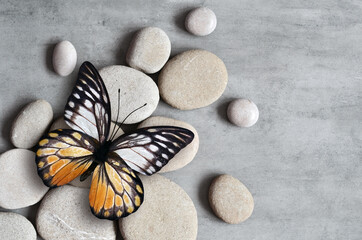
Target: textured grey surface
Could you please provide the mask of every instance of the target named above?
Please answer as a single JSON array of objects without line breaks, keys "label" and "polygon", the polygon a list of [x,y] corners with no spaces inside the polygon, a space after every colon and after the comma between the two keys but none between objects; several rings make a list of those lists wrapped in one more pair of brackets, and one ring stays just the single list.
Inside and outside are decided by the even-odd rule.
[{"label": "textured grey surface", "polygon": [[[1,152],[11,148],[9,137],[9,126],[20,109],[32,100],[43,98],[50,102],[58,116],[62,113],[66,99],[76,78],[76,72],[65,78],[55,75],[51,68],[51,53],[55,43],[64,39],[72,41],[78,53],[77,69],[83,60],[90,60],[99,68],[108,65],[124,63],[126,51],[132,35],[140,28],[147,26],[156,26],[164,29],[172,41],[172,55],[191,48],[203,48],[214,53],[224,60],[229,72],[229,83],[222,97],[212,105],[199,110],[187,111],[176,110],[161,102],[154,114],[175,118],[191,123],[200,133],[200,149],[194,161],[183,169],[165,175],[183,187],[193,200],[198,211],[199,225],[198,239],[361,239],[362,233],[362,127],[362,86],[362,2],[357,0],[282,0],[278,1],[264,0],[248,1],[244,0],[222,1],[57,1],[8,1],[0,0],[0,69],[1,83],[0,94]],[[230,174],[242,181],[254,195],[255,209],[250,219],[240,225],[229,225],[219,220],[212,214],[207,201],[207,190],[212,178],[219,173]],[[183,29],[183,20],[188,10],[201,5],[210,7],[218,16],[218,24],[215,31],[207,37],[196,37],[189,34]],[[248,129],[237,128],[226,121],[226,106],[230,100],[238,97],[249,98],[259,106],[260,118],[256,125]],[[34,220],[33,210],[23,209],[24,214]]]}]

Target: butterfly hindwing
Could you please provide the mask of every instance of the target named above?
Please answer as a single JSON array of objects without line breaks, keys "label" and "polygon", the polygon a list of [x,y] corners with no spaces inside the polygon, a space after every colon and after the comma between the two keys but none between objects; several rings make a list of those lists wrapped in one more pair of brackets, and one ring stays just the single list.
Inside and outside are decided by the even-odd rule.
[{"label": "butterfly hindwing", "polygon": [[97,166],[94,171],[89,196],[90,207],[92,211],[98,218],[114,220],[123,217],[125,217],[134,212],[139,208],[143,201],[143,188],[142,183],[139,178],[124,162],[117,154],[110,154],[106,162]]},{"label": "butterfly hindwing", "polygon": [[83,173],[90,167],[93,161],[93,153],[95,150],[95,142],[87,135],[77,131],[66,129],[59,129],[50,132],[39,141],[36,152],[36,162],[39,176],[40,176],[47,187],[54,187],[64,185]]},{"label": "butterfly hindwing", "polygon": [[139,129],[131,134],[122,135],[111,144],[110,151],[118,154],[126,163],[129,167],[138,172],[147,175],[151,175],[158,171],[171,160],[174,156],[176,154],[193,140],[194,135],[190,130],[178,127],[164,126],[158,127],[151,127]]},{"label": "butterfly hindwing", "polygon": [[109,97],[106,88],[102,79],[95,67],[90,62],[84,62],[80,68],[76,84],[68,100],[65,110],[64,118],[68,125],[74,129],[85,133],[102,143],[107,139],[110,129],[111,115]]}]

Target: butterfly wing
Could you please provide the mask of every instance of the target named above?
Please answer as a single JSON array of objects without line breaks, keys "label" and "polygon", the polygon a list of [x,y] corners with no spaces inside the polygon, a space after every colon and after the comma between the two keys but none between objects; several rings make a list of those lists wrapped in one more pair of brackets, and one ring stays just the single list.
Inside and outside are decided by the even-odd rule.
[{"label": "butterfly wing", "polygon": [[111,114],[109,97],[106,88],[102,79],[95,67],[90,62],[84,62],[80,68],[76,84],[68,100],[65,110],[64,118],[67,124],[74,129],[87,134],[102,143],[107,139],[110,129]]},{"label": "butterfly wing", "polygon": [[129,167],[138,172],[147,175],[151,175],[158,171],[172,159],[178,152],[192,141],[195,135],[190,130],[178,127],[164,126],[158,127],[151,127],[139,129],[131,134],[123,135],[116,139],[112,144],[109,150],[118,154],[126,163]]},{"label": "butterfly wing", "polygon": [[95,150],[96,144],[92,138],[80,132],[68,129],[59,129],[50,132],[39,141],[36,152],[36,162],[39,176],[41,177],[45,185],[49,187],[57,187],[66,184],[86,171],[90,167],[93,162],[93,154]]},{"label": "butterfly wing", "polygon": [[94,171],[89,196],[89,200],[91,209],[94,215],[102,219],[106,219],[115,220],[119,218],[128,216],[130,214],[135,212],[143,202],[143,188],[142,183],[139,178],[124,162],[117,154],[110,154],[106,162],[97,166]]}]

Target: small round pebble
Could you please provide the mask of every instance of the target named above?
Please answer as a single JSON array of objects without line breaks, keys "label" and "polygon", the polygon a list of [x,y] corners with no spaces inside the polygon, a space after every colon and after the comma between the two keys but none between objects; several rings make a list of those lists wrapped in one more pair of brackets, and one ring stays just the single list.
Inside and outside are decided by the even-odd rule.
[{"label": "small round pebble", "polygon": [[196,154],[198,150],[199,146],[199,137],[197,132],[195,128],[189,124],[185,122],[169,118],[159,116],[155,116],[147,119],[141,123],[138,127],[139,128],[149,127],[154,126],[175,126],[185,128],[190,130],[194,133],[194,137],[193,141],[173,157],[159,172],[160,173],[173,171],[179,169],[183,167],[192,161]]},{"label": "small round pebble", "polygon": [[217,23],[217,19],[215,14],[213,11],[206,7],[199,7],[189,12],[185,20],[185,26],[188,32],[189,32],[197,36],[204,36],[208,35],[213,32],[216,27]]},{"label": "small round pebble", "polygon": [[155,240],[186,240],[196,239],[198,226],[197,219],[197,213],[194,205],[191,199],[183,189],[175,183],[166,178],[156,174],[152,176],[141,176],[145,193],[145,198],[143,203],[137,212],[125,218],[119,219],[119,225],[121,233],[124,239],[131,240],[138,240],[142,239]]},{"label": "small round pebble", "polygon": [[56,73],[60,75],[61,76],[66,76],[73,72],[74,69],[76,65],[77,59],[77,55],[76,50],[72,43],[68,41],[60,41],[55,47],[53,53],[53,67]]},{"label": "small round pebble", "polygon": [[41,200],[48,190],[48,187],[44,185],[41,179],[38,175],[35,160],[35,153],[29,150],[23,149],[12,149],[0,155],[0,175],[3,180],[0,183],[0,206],[7,209],[16,209],[30,206],[35,204]]},{"label": "small round pebble", "polygon": [[126,60],[129,66],[136,69],[140,70],[146,73],[151,74],[158,72],[165,64],[170,56],[171,50],[171,43],[166,33],[162,29],[155,27],[148,27],[140,30],[136,34],[132,41],[128,50]]},{"label": "small round pebble", "polygon": [[259,112],[257,106],[252,101],[245,99],[236,99],[229,103],[227,110],[227,114],[229,121],[237,126],[244,127],[250,127],[254,125],[257,121],[259,117]]},{"label": "small round pebble", "polygon": [[37,235],[34,227],[30,221],[23,216],[22,215],[10,212],[0,212],[0,239],[7,240],[35,240],[37,239]]},{"label": "small round pebble", "polygon": [[157,107],[159,100],[159,92],[156,84],[149,76],[139,71],[129,67],[117,65],[102,68],[99,73],[104,81],[106,88],[107,88],[111,103],[112,120],[116,122],[118,101],[118,89],[120,89],[120,108],[118,121],[121,122],[129,114],[134,110],[142,106],[147,102],[147,105],[133,113],[125,122],[125,124],[133,124],[142,121],[151,115]]},{"label": "small round pebble", "polygon": [[165,102],[176,108],[183,110],[188,110],[195,109],[207,106],[216,101],[221,96],[225,89],[228,81],[228,75],[225,65],[222,60],[212,53],[205,50],[196,49],[187,51],[180,54],[171,59],[164,67],[159,76],[158,83],[161,96]]},{"label": "small round pebble", "polygon": [[36,145],[38,141],[50,124],[52,120],[53,116],[53,111],[51,105],[47,101],[43,100],[37,100],[25,106],[20,112],[16,118],[12,126],[11,133],[11,141],[15,147],[22,148],[30,148]]},{"label": "small round pebble", "polygon": [[75,187],[66,185],[51,190],[43,199],[37,213],[36,226],[38,232],[44,240],[66,240],[93,239],[112,240],[116,239],[116,230],[113,221],[99,219],[92,214],[89,205],[89,189]]},{"label": "small round pebble", "polygon": [[210,187],[209,192],[209,199],[210,205],[214,212],[216,216],[217,216],[224,221],[231,224],[236,224],[244,221],[250,217],[253,211],[254,207],[254,203],[253,198],[251,194],[247,188],[237,179],[229,175],[221,175],[214,179]]}]

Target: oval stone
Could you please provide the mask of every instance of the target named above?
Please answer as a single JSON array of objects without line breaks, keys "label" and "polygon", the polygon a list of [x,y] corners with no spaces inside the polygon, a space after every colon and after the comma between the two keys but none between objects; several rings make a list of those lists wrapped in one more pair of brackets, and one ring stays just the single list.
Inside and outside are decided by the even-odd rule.
[{"label": "oval stone", "polygon": [[23,216],[22,215],[10,212],[0,212],[0,239],[7,240],[35,240],[37,239],[37,235],[34,227],[30,221]]},{"label": "oval stone", "polygon": [[116,239],[116,230],[113,221],[99,219],[92,214],[90,209],[88,196],[89,192],[89,189],[75,187],[66,185],[61,187],[53,189],[44,197],[38,210],[36,221],[36,227],[40,235],[46,240],[62,240],[97,239],[111,240]]},{"label": "oval stone", "polygon": [[183,110],[189,110],[204,107],[216,101],[223,93],[227,85],[228,77],[226,68],[222,60],[212,53],[204,50],[189,50],[178,55],[171,59],[164,67],[160,74],[158,83],[161,96],[165,102],[176,108]]},{"label": "oval stone", "polygon": [[189,32],[197,36],[204,36],[208,35],[214,31],[216,27],[217,23],[217,19],[215,13],[210,9],[206,7],[198,7],[200,8],[196,8],[189,12],[185,20],[185,26],[188,32]]},{"label": "oval stone", "polygon": [[18,115],[15,120],[12,126],[11,133],[11,141],[15,147],[22,148],[30,148],[36,145],[38,141],[50,124],[52,120],[53,116],[53,111],[51,105],[47,101],[43,100],[37,100],[25,106]]},{"label": "oval stone", "polygon": [[179,169],[183,167],[192,161],[196,154],[198,150],[199,146],[199,137],[197,132],[195,128],[189,124],[185,122],[169,118],[159,116],[155,116],[147,119],[140,124],[137,128],[142,128],[154,126],[173,126],[180,127],[188,129],[194,133],[194,138],[192,142],[174,156],[159,172],[160,173],[173,171]]},{"label": "oval stone", "polygon": [[229,121],[237,126],[244,127],[250,127],[254,125],[257,121],[259,117],[259,111],[256,105],[252,101],[245,99],[236,99],[229,103],[227,111],[227,114]]},{"label": "oval stone", "polygon": [[129,66],[136,69],[140,70],[146,73],[151,74],[158,72],[165,64],[170,56],[171,50],[171,43],[166,33],[162,29],[155,27],[148,27],[144,28],[137,32],[132,41],[128,50],[126,60]]},{"label": "oval stone", "polygon": [[[120,98],[119,117],[118,122],[122,122],[122,120],[134,110],[140,107],[142,108],[134,112],[125,122],[125,124],[130,124],[137,123],[145,119],[151,115],[157,107],[159,100],[159,92],[157,86],[151,78],[145,74],[139,71],[129,67],[116,65],[103,68],[99,72],[105,83],[111,102],[112,120],[116,122],[118,106],[118,90],[120,90]],[[142,107],[146,103],[147,105]]]},{"label": "oval stone", "polygon": [[12,149],[0,155],[0,176],[4,180],[0,182],[0,206],[9,209],[16,209],[30,206],[35,204],[41,200],[48,190],[48,187],[44,185],[41,179],[38,175],[35,160],[35,153],[29,150],[23,149]]},{"label": "oval stone", "polygon": [[144,202],[143,203],[136,213],[119,220],[119,225],[121,233],[124,239],[131,240],[147,239],[150,240],[167,240],[171,239],[176,240],[182,240],[187,239],[189,240],[196,239],[198,226],[197,221],[197,212],[191,199],[183,189],[175,183],[166,178],[156,174],[152,176],[140,176],[143,183],[145,194]]},{"label": "oval stone", "polygon": [[66,76],[73,72],[74,69],[76,65],[77,59],[77,55],[76,50],[72,43],[68,41],[60,41],[55,47],[53,53],[53,67],[55,71],[55,72],[61,76]]},{"label": "oval stone", "polygon": [[217,216],[224,221],[231,224],[236,224],[244,221],[251,216],[254,208],[254,203],[253,198],[251,194],[247,188],[237,179],[229,175],[221,175],[214,179],[210,187],[209,192],[209,199],[210,205],[214,212],[216,216]]}]

